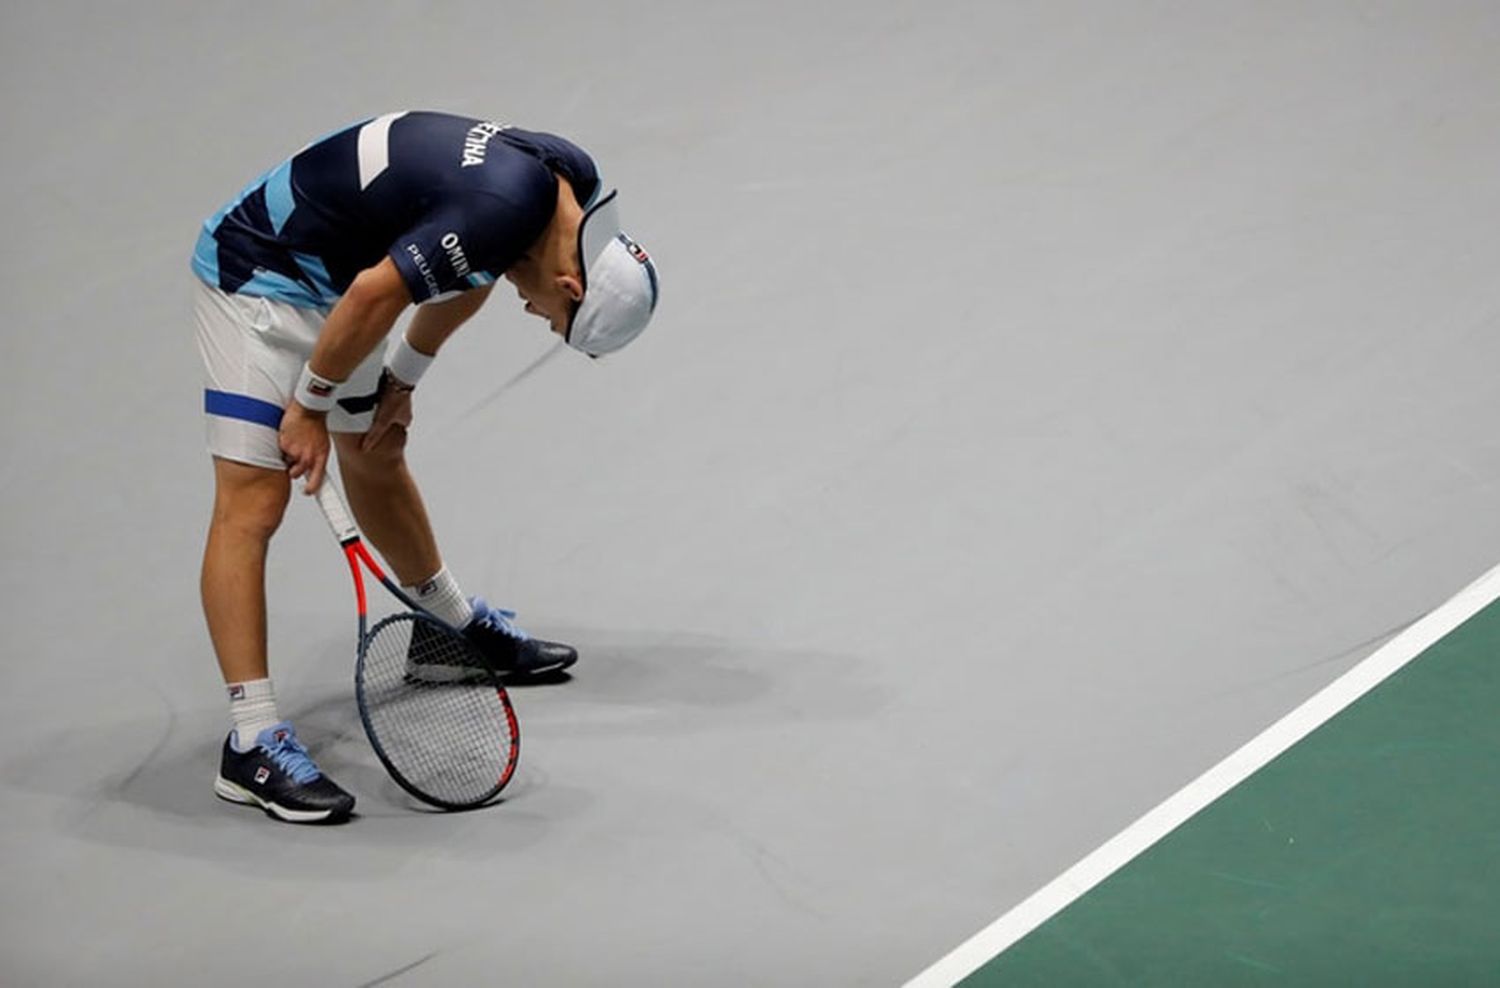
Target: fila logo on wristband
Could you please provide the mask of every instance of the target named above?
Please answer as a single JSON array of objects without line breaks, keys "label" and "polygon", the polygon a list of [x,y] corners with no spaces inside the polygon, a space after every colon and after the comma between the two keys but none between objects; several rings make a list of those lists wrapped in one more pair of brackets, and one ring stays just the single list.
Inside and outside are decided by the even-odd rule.
[{"label": "fila logo on wristband", "polygon": [[342,382],[331,381],[312,372],[309,365],[305,364],[294,393],[295,399],[306,408],[312,411],[327,411],[332,408],[334,401],[333,395]]}]

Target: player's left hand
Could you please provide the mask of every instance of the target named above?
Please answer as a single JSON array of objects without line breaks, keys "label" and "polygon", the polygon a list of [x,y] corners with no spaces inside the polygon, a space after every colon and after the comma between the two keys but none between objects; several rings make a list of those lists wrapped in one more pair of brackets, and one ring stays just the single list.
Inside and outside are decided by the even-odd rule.
[{"label": "player's left hand", "polygon": [[310,411],[293,399],[284,412],[279,432],[279,444],[291,478],[306,477],[304,491],[310,495],[315,494],[322,482],[328,459],[331,445],[326,422],[326,413]]},{"label": "player's left hand", "polygon": [[398,381],[387,370],[381,377],[374,417],[370,428],[361,440],[361,450],[370,451],[378,445],[388,432],[397,427],[408,431],[413,418],[412,388]]}]

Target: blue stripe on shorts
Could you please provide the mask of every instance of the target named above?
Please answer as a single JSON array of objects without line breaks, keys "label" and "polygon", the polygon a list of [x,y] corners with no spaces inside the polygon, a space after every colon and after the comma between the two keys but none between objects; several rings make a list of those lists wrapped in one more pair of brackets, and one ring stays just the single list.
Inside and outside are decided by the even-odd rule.
[{"label": "blue stripe on shorts", "polygon": [[207,414],[246,421],[275,429],[279,429],[284,410],[275,404],[248,396],[213,390],[205,389],[205,410]]}]

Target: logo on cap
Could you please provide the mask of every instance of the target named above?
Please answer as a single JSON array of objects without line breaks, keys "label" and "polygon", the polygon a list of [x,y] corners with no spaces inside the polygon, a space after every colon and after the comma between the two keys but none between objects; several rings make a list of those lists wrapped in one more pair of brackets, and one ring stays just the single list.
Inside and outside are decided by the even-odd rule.
[{"label": "logo on cap", "polygon": [[621,234],[620,238],[622,242],[626,247],[629,253],[638,263],[645,264],[650,262],[649,254],[637,243]]}]

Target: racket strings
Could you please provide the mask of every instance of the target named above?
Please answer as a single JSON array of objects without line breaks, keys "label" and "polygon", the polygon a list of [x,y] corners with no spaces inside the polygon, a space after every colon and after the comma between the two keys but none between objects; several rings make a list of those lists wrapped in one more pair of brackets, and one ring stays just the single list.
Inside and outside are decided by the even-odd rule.
[{"label": "racket strings", "polygon": [[[379,749],[391,769],[412,789],[437,802],[456,806],[477,805],[494,796],[509,780],[517,758],[518,732],[513,710],[491,676],[479,665],[482,661],[464,636],[425,618],[404,613],[379,623],[365,642],[360,682],[360,701]],[[431,682],[434,671],[458,677],[472,670],[473,678]]]}]

